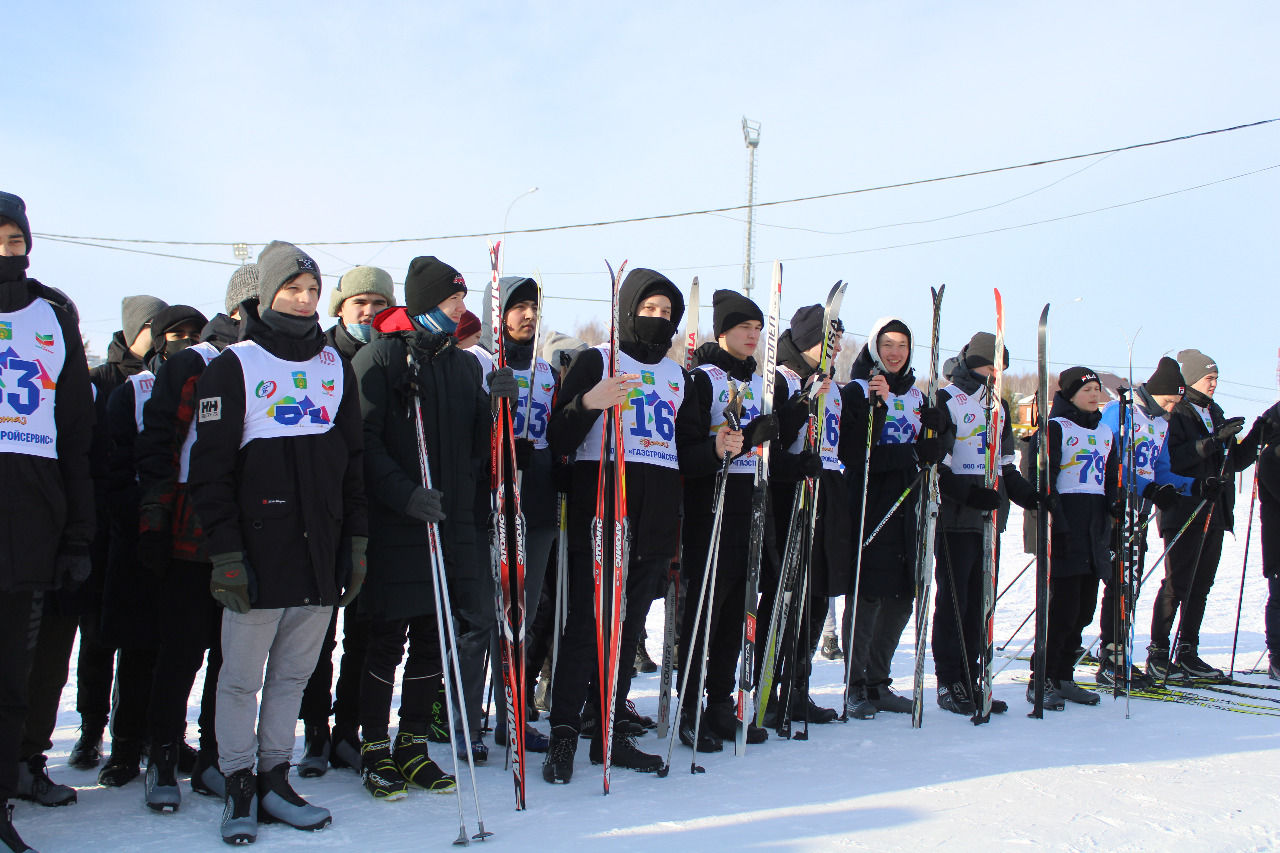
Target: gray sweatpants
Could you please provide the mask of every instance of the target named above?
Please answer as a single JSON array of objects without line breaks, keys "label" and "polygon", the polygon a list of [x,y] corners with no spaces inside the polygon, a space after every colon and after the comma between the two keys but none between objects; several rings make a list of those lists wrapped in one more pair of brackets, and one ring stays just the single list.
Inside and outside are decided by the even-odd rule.
[{"label": "gray sweatpants", "polygon": [[[220,769],[227,776],[241,769],[255,767],[264,772],[291,760],[302,693],[315,667],[333,607],[305,606],[276,609],[254,609],[242,615],[228,610],[223,612],[222,635],[223,664],[218,678],[216,722]],[[259,690],[262,695],[260,712],[258,705]]]}]

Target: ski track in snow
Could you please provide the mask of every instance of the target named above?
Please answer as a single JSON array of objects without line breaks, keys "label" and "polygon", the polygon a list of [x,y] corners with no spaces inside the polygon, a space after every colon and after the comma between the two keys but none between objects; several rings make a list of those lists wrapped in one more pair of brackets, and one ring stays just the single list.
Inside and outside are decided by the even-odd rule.
[{"label": "ski track in snow", "polygon": [[[980,727],[936,707],[931,662],[927,662],[925,726],[911,730],[909,715],[879,714],[875,719],[810,727],[809,742],[771,740],[739,759],[731,751],[697,757],[706,774],[689,775],[690,751],[677,743],[668,779],[616,769],[611,796],[601,796],[601,771],[587,760],[587,743],[581,741],[572,785],[551,787],[540,780],[540,756],[530,755],[526,813],[515,812],[511,772],[503,769],[500,749],[477,772],[486,829],[494,833],[484,849],[652,851],[675,846],[691,850],[1040,850],[1095,851],[1166,850],[1223,851],[1280,849],[1280,719],[1148,700],[1117,701],[1106,695],[1094,709],[1073,705],[1040,721],[1026,719],[1026,663],[1015,660],[996,680],[996,695],[1010,704],[1009,712]],[[192,794],[184,777],[182,809],[177,815],[154,815],[143,805],[141,780],[114,791],[96,786],[96,771],[74,771],[65,764],[76,734],[74,651],[49,764],[53,779],[79,788],[79,804],[56,810],[18,801],[14,821],[27,842],[45,853],[52,851],[226,851],[218,835],[221,802]],[[415,791],[400,803],[374,803],[351,771],[331,771],[320,780],[293,779],[298,792],[335,814],[331,827],[315,834],[277,825],[261,827],[256,849],[399,851],[448,848],[458,832],[456,797]],[[1244,539],[1243,529],[1235,539],[1228,535],[1204,625],[1201,656],[1225,669],[1229,662]],[[1251,667],[1264,647],[1262,611],[1266,596],[1256,519],[1236,667]],[[997,605],[997,645],[1004,642],[1034,604],[1034,573],[1028,572]],[[812,693],[819,704],[838,707],[843,664],[816,659]],[[1029,558],[1022,553],[1020,510],[1015,509],[1003,541],[1003,570],[1010,579]],[[1135,659],[1144,660],[1157,576],[1142,591],[1136,622]],[[894,661],[895,687],[910,692],[914,645],[910,623]],[[657,674],[636,677],[632,695],[641,713],[656,713]],[[660,656],[662,601],[649,612],[650,652]],[[468,831],[477,831],[465,765],[461,767]],[[201,675],[189,706],[189,742],[195,743]],[[645,751],[662,753],[666,745],[651,734],[639,741]],[[451,770],[444,745],[433,745],[434,758]],[[1248,512],[1246,492],[1236,508],[1241,529]],[[1012,653],[1030,636],[1030,624],[1005,652]],[[1152,561],[1163,545],[1151,530]],[[1078,681],[1092,683],[1092,670],[1080,669]]]}]

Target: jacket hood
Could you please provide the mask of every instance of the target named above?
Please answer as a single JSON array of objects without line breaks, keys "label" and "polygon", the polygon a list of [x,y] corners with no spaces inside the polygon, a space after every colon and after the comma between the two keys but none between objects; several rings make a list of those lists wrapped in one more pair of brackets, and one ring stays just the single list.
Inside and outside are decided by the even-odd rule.
[{"label": "jacket hood", "polygon": [[898,324],[905,328],[910,343],[914,343],[914,336],[901,318],[891,317],[882,317],[874,322],[868,335],[867,342],[861,349],[852,366],[851,378],[868,380],[874,372],[885,375],[889,382],[890,388],[895,394],[905,393],[915,382],[915,376],[911,366],[911,350],[908,351],[908,358],[902,369],[896,373],[889,371],[882,360],[875,345],[880,335],[889,324]]},{"label": "jacket hood", "polygon": [[[500,303],[504,317],[513,302],[518,301],[512,297],[518,295],[522,296],[532,289],[532,296],[539,293],[538,283],[532,278],[521,276],[503,276],[498,281]],[[492,354],[496,354],[493,331],[494,319],[492,315],[492,293],[493,285],[491,281],[485,288],[482,308],[480,345]],[[520,345],[508,340],[508,359],[514,355],[519,362],[527,364],[531,358],[536,341],[529,344]],[[540,330],[535,329],[535,335]]]},{"label": "jacket hood", "polygon": [[1166,412],[1155,400],[1153,396],[1146,390],[1145,386],[1139,386],[1135,392],[1135,401],[1142,409],[1147,416],[1151,418],[1159,418],[1167,421],[1170,417],[1170,413]]},{"label": "jacket hood", "polygon": [[810,365],[800,349],[793,339],[791,330],[787,329],[780,334],[778,340],[777,362],[778,366],[784,366],[794,371],[804,380],[817,371],[817,367]]},{"label": "jacket hood", "polygon": [[223,313],[218,313],[204,327],[200,334],[200,341],[213,343],[220,350],[240,340],[242,329],[238,321]]},{"label": "jacket hood", "polygon": [[670,321],[673,326],[678,328],[683,319],[685,308],[684,297],[678,288],[665,276],[653,270],[642,268],[637,268],[628,273],[619,290],[619,339],[621,343],[634,343],[639,341],[635,323],[638,308],[645,298],[657,292],[670,298],[672,308]]},{"label": "jacket hood", "polygon": [[967,352],[967,346],[957,356],[947,359],[943,368],[944,375],[963,392],[970,395],[977,393],[978,389],[986,385],[986,379],[969,368],[965,363]]}]

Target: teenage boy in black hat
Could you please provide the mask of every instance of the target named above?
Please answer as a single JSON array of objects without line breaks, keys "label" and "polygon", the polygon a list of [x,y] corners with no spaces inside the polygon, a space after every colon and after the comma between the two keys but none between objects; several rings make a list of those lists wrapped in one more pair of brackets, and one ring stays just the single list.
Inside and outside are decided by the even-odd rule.
[{"label": "teenage boy in black hat", "polygon": [[258,300],[241,303],[242,338],[209,363],[198,383],[198,430],[191,458],[190,493],[207,534],[213,569],[209,590],[224,608],[221,637],[223,660],[218,683],[216,720],[220,767],[226,778],[226,800],[219,832],[227,843],[250,843],[256,838],[259,815],[303,829],[319,829],[330,823],[330,813],[301,799],[287,781],[301,694],[313,670],[334,605],[354,598],[363,580],[367,532],[360,415],[351,367],[326,343],[318,322],[321,274],[315,261],[295,246],[276,241],[259,254]]},{"label": "teenage boy in black hat", "polygon": [[[4,479],[3,517],[9,520],[0,539],[0,848],[15,851],[29,850],[12,825],[13,808],[7,800],[23,793],[21,779],[29,779],[28,797],[44,796],[50,786],[43,754],[34,755],[24,768],[19,766],[20,745],[27,716],[28,682],[46,596],[59,587],[73,588],[86,580],[90,570],[89,546],[94,533],[94,500],[89,458],[94,417],[89,378],[75,307],[65,295],[26,276],[32,237],[24,201],[16,195],[0,191],[0,346],[0,368],[6,387],[5,417],[0,425],[0,474]],[[61,684],[66,682],[66,658],[63,654]]]},{"label": "teenage boy in black hat", "polygon": [[[1180,350],[1178,362],[1187,387],[1183,398],[1172,410],[1167,434],[1171,472],[1195,480],[1190,495],[1181,495],[1173,505],[1159,515],[1160,534],[1168,543],[1205,498],[1207,504],[1185,534],[1170,548],[1153,612],[1147,670],[1152,679],[1223,678],[1223,671],[1206,663],[1198,654],[1199,635],[1208,595],[1216,575],[1224,533],[1234,528],[1234,491],[1230,487],[1232,478],[1255,461],[1260,433],[1258,423],[1242,441],[1236,440],[1244,425],[1244,418],[1227,419],[1214,398],[1219,374],[1217,362],[1196,349]],[[1179,648],[1170,650],[1170,636],[1180,608]],[[1204,513],[1209,513],[1207,530],[1203,525]]]}]

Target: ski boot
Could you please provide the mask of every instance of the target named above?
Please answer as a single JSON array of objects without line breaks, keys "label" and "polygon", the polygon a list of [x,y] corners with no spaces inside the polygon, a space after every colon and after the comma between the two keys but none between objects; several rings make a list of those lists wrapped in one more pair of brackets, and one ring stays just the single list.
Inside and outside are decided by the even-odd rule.
[{"label": "ski boot", "polygon": [[309,803],[295,792],[288,781],[289,763],[283,762],[265,772],[259,772],[257,779],[259,806],[259,820],[264,823],[283,823],[301,830],[318,831],[329,825],[332,819],[329,810]]},{"label": "ski boot", "polygon": [[99,784],[105,787],[121,787],[140,775],[142,744],[141,740],[132,738],[114,738],[109,759],[97,776]]},{"label": "ski boot", "polygon": [[361,764],[360,753],[360,742],[358,736],[352,731],[345,731],[335,727],[331,734],[330,741],[329,762],[331,767],[335,769],[352,769],[359,772]]},{"label": "ski boot", "polygon": [[35,849],[28,846],[13,826],[13,806],[9,805],[8,800],[0,800],[0,845],[14,853],[36,853]]},{"label": "ski boot", "polygon": [[[704,753],[715,753],[723,750],[723,741],[717,732],[712,732],[705,714],[697,732],[697,744],[696,751]],[[695,722],[693,713],[683,713],[679,722],[678,735],[683,745],[693,748],[694,744],[694,728]],[[736,730],[730,737],[736,737]]]},{"label": "ski boot", "polygon": [[[1057,691],[1052,679],[1046,680],[1043,705],[1044,710],[1061,711],[1065,710],[1065,701]],[[1034,693],[1034,681],[1028,684],[1026,691],[1026,698],[1028,702],[1034,705],[1035,698]]]},{"label": "ski boot", "polygon": [[1168,648],[1154,644],[1147,647],[1148,654],[1146,669],[1147,675],[1158,684],[1168,681],[1173,682],[1185,682],[1187,678],[1186,674],[1181,667],[1171,665]]},{"label": "ski boot", "polygon": [[329,768],[332,745],[328,726],[325,722],[318,724],[306,724],[305,729],[305,738],[304,755],[298,766],[298,775],[303,778],[314,778],[323,776]]},{"label": "ski boot", "polygon": [[197,754],[197,763],[190,776],[190,782],[193,793],[226,799],[226,781],[219,769],[216,748],[208,748],[202,747]]},{"label": "ski boot", "polygon": [[808,722],[814,724],[828,724],[838,719],[839,715],[835,710],[818,706],[809,695],[801,695],[798,691],[794,691],[791,700],[791,718],[793,722]]},{"label": "ski boot", "polygon": [[878,711],[894,713],[911,713],[913,709],[913,700],[898,694],[893,691],[887,686],[867,686],[866,691],[866,697]]},{"label": "ski boot", "polygon": [[573,774],[573,767],[579,733],[569,726],[557,726],[552,728],[548,750],[544,759],[542,772],[544,780],[550,783],[569,783]]},{"label": "ski boot", "polygon": [[648,674],[656,672],[658,668],[656,662],[652,660],[643,641],[639,641],[637,645],[634,666],[638,672]]},{"label": "ski boot", "polygon": [[845,711],[847,718],[863,720],[874,719],[878,709],[869,699],[865,685],[851,684],[849,688],[849,694],[845,704]]},{"label": "ski boot", "polygon": [[1221,670],[1210,665],[1198,656],[1196,648],[1192,644],[1183,643],[1179,645],[1175,661],[1176,665],[1189,677],[1194,679],[1225,680],[1225,673]]},{"label": "ski boot", "polygon": [[963,681],[957,681],[949,684],[939,684],[937,688],[937,704],[943,709],[960,715],[971,716],[975,713],[976,708],[973,702],[969,697],[968,692]]},{"label": "ski boot", "polygon": [[376,801],[390,802],[402,799],[408,795],[408,785],[392,757],[389,737],[363,743],[361,750],[361,773],[363,784]]},{"label": "ski boot", "polygon": [[1099,704],[1100,700],[1099,694],[1086,690],[1078,685],[1073,679],[1060,679],[1053,682],[1055,690],[1059,696],[1068,701],[1088,706],[1093,706]]},{"label": "ski boot", "polygon": [[[709,729],[716,736],[724,740],[736,741],[739,724],[736,714],[736,707],[733,699],[727,697],[722,699],[708,700],[703,718],[703,729]],[[768,733],[766,729],[756,726],[752,718],[747,723],[746,742],[749,746],[763,743],[768,740]]]},{"label": "ski boot", "polygon": [[68,767],[79,770],[91,770],[100,764],[102,756],[103,736],[107,719],[98,717],[82,717],[82,722],[79,738],[71,750],[68,760]]},{"label": "ski boot", "polygon": [[251,769],[243,768],[231,774],[226,780],[226,792],[223,815],[221,820],[220,829],[222,840],[226,843],[234,845],[243,845],[255,843],[257,837],[259,800],[255,775]]},{"label": "ski boot", "polygon": [[449,792],[456,788],[456,778],[442,770],[428,755],[428,738],[424,735],[401,730],[396,736],[393,754],[394,763],[406,781],[423,789],[435,792]]},{"label": "ski boot", "polygon": [[178,745],[174,743],[151,746],[144,786],[144,796],[146,805],[154,811],[162,813],[173,813],[178,811],[181,803],[181,795],[176,776],[178,760]]},{"label": "ski boot", "polygon": [[[612,767],[635,770],[639,772],[657,772],[663,765],[663,759],[659,756],[643,752],[638,747],[633,737],[615,734],[612,740],[610,761]],[[603,737],[592,738],[589,754],[592,764],[603,764]]]},{"label": "ski boot", "polygon": [[46,765],[47,759],[43,754],[39,754],[18,762],[18,773],[17,796],[42,806],[51,807],[63,806],[76,803],[78,796],[75,789],[67,785],[56,783],[49,777]]}]

